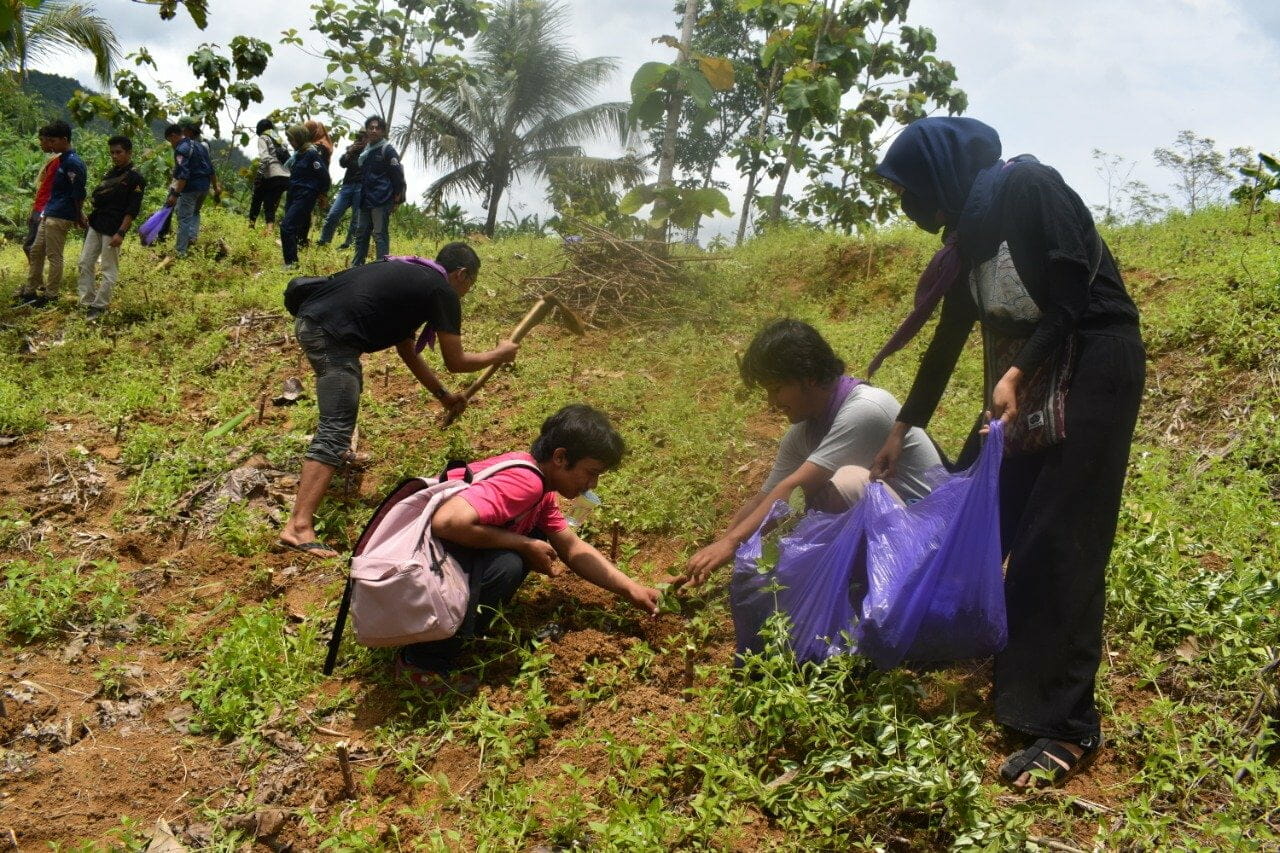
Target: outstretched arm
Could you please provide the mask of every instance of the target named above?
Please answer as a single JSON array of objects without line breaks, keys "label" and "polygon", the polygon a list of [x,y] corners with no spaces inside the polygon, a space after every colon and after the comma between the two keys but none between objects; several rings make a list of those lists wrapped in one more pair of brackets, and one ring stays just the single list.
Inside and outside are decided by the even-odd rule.
[{"label": "outstretched arm", "polygon": [[460,413],[466,405],[466,397],[460,393],[450,392],[431,369],[416,350],[414,338],[410,337],[398,343],[396,349],[398,355],[418,381],[439,401],[446,411],[452,411],[456,408]]},{"label": "outstretched arm", "polygon": [[727,532],[719,539],[695,553],[689,560],[684,578],[688,585],[697,586],[705,582],[713,571],[731,561],[739,545],[757,529],[767,516],[770,509],[777,500],[788,500],[794,489],[801,488],[808,497],[832,480],[832,471],[807,461],[766,493],[760,493],[745,504],[735,516]]},{"label": "outstretched arm", "polygon": [[438,336],[441,355],[447,369],[454,373],[468,373],[493,365],[508,363],[515,360],[519,344],[509,340],[505,340],[492,350],[478,353],[464,352],[460,335],[441,332]]},{"label": "outstretched arm", "polygon": [[636,608],[652,615],[658,614],[659,591],[636,582],[621,571],[593,546],[581,540],[570,527],[549,534],[548,540],[563,562],[576,574],[593,584],[625,599]]}]

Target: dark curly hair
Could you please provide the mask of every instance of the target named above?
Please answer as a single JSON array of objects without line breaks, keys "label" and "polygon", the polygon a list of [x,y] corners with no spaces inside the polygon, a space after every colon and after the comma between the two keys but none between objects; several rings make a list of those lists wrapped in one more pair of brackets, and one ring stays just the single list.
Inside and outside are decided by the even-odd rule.
[{"label": "dark curly hair", "polygon": [[754,337],[741,362],[740,371],[744,384],[749,388],[771,383],[812,381],[824,385],[836,380],[845,372],[845,365],[818,331],[807,323],[789,317],[771,322]]},{"label": "dark curly hair", "polygon": [[575,465],[580,459],[589,458],[600,460],[609,469],[615,468],[621,461],[626,451],[624,440],[614,429],[604,413],[588,405],[582,404],[571,404],[561,409],[543,422],[540,434],[531,447],[530,453],[540,463],[550,459],[557,448],[564,448],[569,466]]}]

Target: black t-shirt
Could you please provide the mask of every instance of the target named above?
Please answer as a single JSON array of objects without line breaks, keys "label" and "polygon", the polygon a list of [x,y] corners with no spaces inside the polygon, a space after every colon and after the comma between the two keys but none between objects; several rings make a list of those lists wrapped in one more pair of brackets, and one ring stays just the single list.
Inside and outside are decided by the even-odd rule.
[{"label": "black t-shirt", "polygon": [[92,194],[93,209],[88,218],[89,225],[100,234],[113,235],[119,230],[125,216],[130,215],[136,219],[139,213],[145,188],[145,179],[130,165],[123,167],[113,167],[94,190]]},{"label": "black t-shirt", "polygon": [[[1000,240],[1007,243],[1016,271],[1042,315],[1034,332],[1013,363],[1028,373],[1054,352],[1062,341],[1078,328],[1110,326],[1137,326],[1139,314],[1125,287],[1114,259],[1096,229],[1087,207],[1055,169],[1031,162],[1012,170],[997,201]],[[948,382],[960,352],[974,324],[980,319],[965,277],[951,288],[944,300],[939,322],[898,420],[916,426],[926,426]],[[1090,272],[1101,242],[1101,260],[1097,274],[1090,287]],[[989,258],[965,259],[977,264]]]},{"label": "black t-shirt", "polygon": [[298,315],[318,324],[332,337],[368,353],[385,349],[411,337],[425,323],[438,333],[461,334],[461,307],[459,297],[444,277],[434,270],[414,264],[394,261],[381,261],[352,268],[336,274],[299,308]]}]

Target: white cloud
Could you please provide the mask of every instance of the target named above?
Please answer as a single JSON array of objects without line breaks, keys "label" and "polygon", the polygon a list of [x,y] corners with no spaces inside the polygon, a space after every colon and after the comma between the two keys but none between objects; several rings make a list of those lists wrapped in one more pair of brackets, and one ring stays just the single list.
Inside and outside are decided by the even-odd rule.
[{"label": "white cloud", "polygon": [[[1280,77],[1280,4],[1274,0],[1107,0],[915,0],[909,14],[911,24],[931,27],[938,36],[938,55],[957,64],[960,85],[970,95],[969,115],[994,125],[1004,138],[1006,153],[1031,152],[1058,168],[1087,201],[1097,202],[1103,190],[1089,155],[1095,147],[1139,162],[1136,176],[1161,189],[1170,181],[1151,161],[1152,148],[1169,144],[1183,128],[1215,139],[1221,149],[1240,145],[1276,151],[1280,122],[1273,109],[1272,82]],[[99,5],[114,22],[127,52],[145,43],[161,65],[160,74],[186,88],[194,84],[184,59],[199,42],[225,44],[241,32],[269,41],[277,50],[262,85],[268,99],[264,110],[284,102],[294,85],[323,77],[323,64],[280,42],[280,31],[293,26],[306,36],[311,14],[307,0],[279,0],[266,11],[260,0],[218,0],[212,4],[209,30],[199,32],[180,9],[176,20],[161,23],[153,6],[119,2]],[[619,73],[600,93],[601,100],[627,99],[630,75],[644,61],[671,58],[671,49],[651,43],[654,36],[677,31],[672,0],[568,0],[573,44],[581,56],[613,56],[619,58]],[[512,193],[515,204],[531,211],[541,204],[542,189],[526,181]],[[89,63],[69,56],[45,69],[91,80]],[[410,162],[410,192],[420,193],[435,175]],[[721,175],[732,182],[738,195],[736,175]]]}]

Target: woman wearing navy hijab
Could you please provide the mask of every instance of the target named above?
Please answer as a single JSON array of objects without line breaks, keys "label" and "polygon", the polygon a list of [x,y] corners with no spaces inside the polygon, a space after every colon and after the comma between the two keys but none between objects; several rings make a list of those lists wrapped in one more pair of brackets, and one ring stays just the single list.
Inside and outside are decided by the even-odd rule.
[{"label": "woman wearing navy hijab", "polygon": [[[996,721],[1026,736],[1028,746],[1009,756],[1000,769],[1001,778],[1019,788],[1036,784],[1031,771],[1042,770],[1051,784],[1059,784],[1092,761],[1102,744],[1100,720],[1094,701],[1094,682],[1101,656],[1106,567],[1114,539],[1129,451],[1145,378],[1145,356],[1135,306],[1085,204],[1055,170],[1026,155],[1003,161],[997,131],[972,118],[925,118],[906,127],[876,170],[899,193],[904,213],[926,231],[943,233],[943,245],[920,280],[915,309],[869,366],[868,374],[919,331],[939,302],[942,314],[898,421],[877,458],[873,476],[891,476],[909,427],[926,427],[975,322],[983,327],[989,415],[1005,422],[1007,434],[1020,433],[1017,445],[1008,442],[1001,473],[1002,544],[1008,560],[1005,586],[1010,642],[994,661],[994,696]],[[1051,389],[1034,407],[1033,385]]]}]

